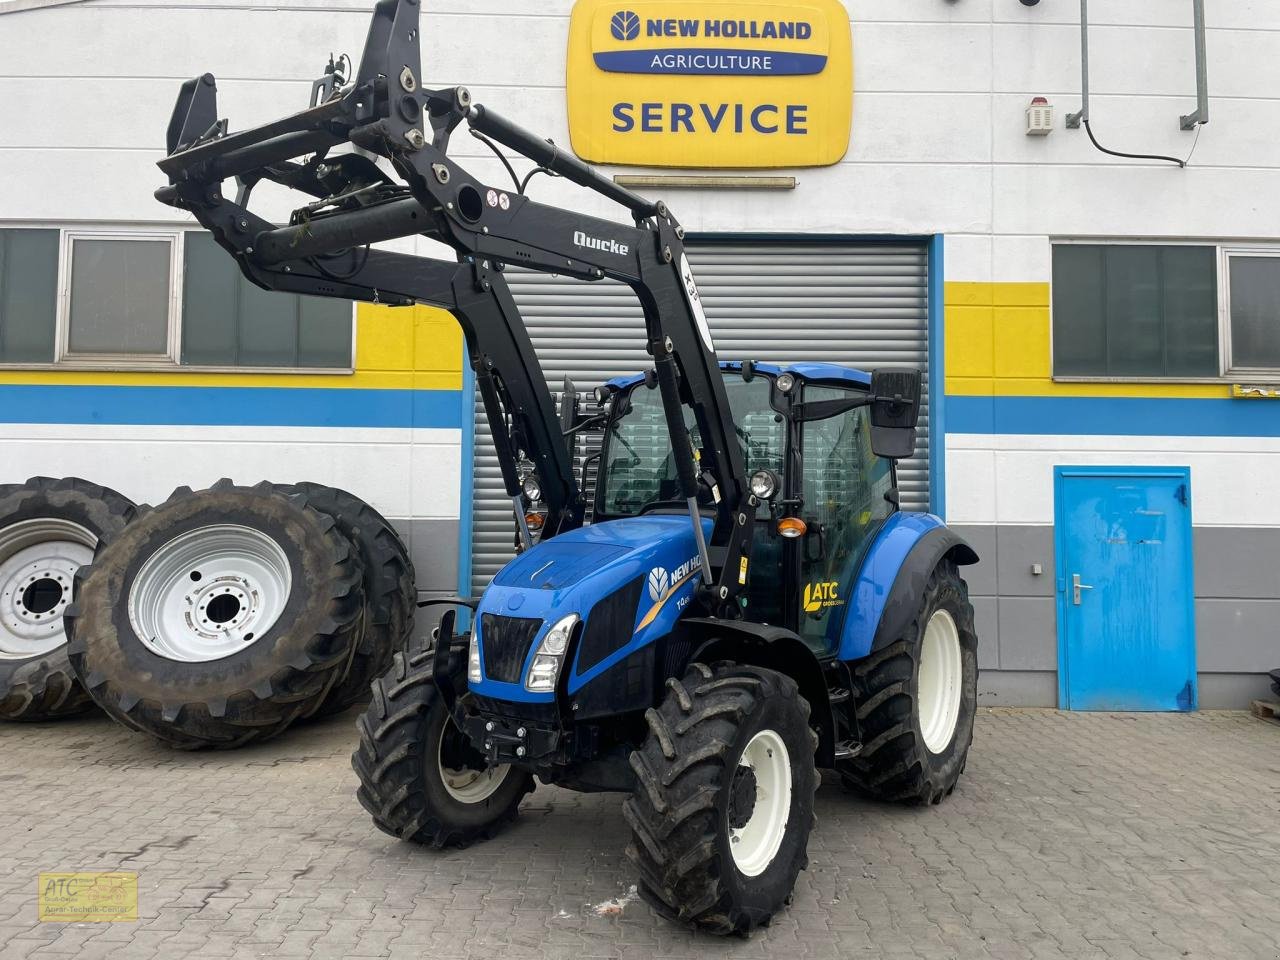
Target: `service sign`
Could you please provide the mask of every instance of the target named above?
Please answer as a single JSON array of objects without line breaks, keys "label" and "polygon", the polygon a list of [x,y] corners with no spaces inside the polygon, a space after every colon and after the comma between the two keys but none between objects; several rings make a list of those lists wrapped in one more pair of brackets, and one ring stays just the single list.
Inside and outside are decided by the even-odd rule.
[{"label": "service sign", "polygon": [[681,168],[763,168],[830,165],[844,157],[849,141],[852,106],[852,53],[848,12],[839,0],[810,0],[797,4],[723,0],[578,0],[572,14],[568,59],[568,107],[573,149],[590,162]]}]

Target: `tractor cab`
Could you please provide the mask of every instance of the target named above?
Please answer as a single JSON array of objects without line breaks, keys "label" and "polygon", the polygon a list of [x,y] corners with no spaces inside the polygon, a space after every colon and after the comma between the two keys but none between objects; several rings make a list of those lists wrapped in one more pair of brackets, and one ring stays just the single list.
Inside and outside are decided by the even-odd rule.
[{"label": "tractor cab", "polygon": [[[895,458],[914,446],[914,417],[907,426],[887,427],[874,424],[873,375],[829,363],[805,363],[786,366],[735,362],[721,364],[739,446],[757,499],[745,591],[739,601],[747,620],[794,630],[819,657],[837,653],[854,580],[871,544],[898,506]],[[684,511],[661,399],[654,376],[635,376],[609,381],[600,399],[608,412],[594,497],[593,522]],[[714,495],[703,485],[699,501],[709,508]],[[687,424],[695,446],[701,443],[691,417]]]}]

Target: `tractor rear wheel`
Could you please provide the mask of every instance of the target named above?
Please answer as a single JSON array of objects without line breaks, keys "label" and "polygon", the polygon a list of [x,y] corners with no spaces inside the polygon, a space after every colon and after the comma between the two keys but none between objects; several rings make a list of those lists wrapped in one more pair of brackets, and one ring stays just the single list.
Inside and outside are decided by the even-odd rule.
[{"label": "tractor rear wheel", "polygon": [[[351,760],[360,782],[357,797],[379,829],[399,839],[439,848],[466,846],[489,837],[517,817],[520,802],[534,787],[532,775],[508,765],[490,766],[450,718],[433,679],[434,650],[419,650],[411,654],[396,651],[390,671],[372,683],[372,701],[358,720],[359,745]],[[452,673],[458,677],[465,668],[458,653],[451,654]]]},{"label": "tractor rear wheel", "polygon": [[817,738],[808,724],[809,708],[791,677],[766,669],[730,664],[693,664],[682,680],[668,680],[669,695],[659,709],[646,711],[650,734],[630,760],[639,785],[623,807],[634,837],[626,852],[640,872],[640,893],[659,913],[673,921],[720,934],[745,934],[769,921],[789,900],[798,874],[807,864],[807,841],[814,822],[814,794],[819,781],[814,760]]},{"label": "tractor rear wheel", "polygon": [[973,611],[964,582],[953,562],[944,558],[930,575],[918,612],[901,637],[853,665],[854,699],[864,744],[862,752],[839,771],[846,786],[877,799],[910,803],[938,803],[952,793],[966,762],[976,709],[977,645]]}]

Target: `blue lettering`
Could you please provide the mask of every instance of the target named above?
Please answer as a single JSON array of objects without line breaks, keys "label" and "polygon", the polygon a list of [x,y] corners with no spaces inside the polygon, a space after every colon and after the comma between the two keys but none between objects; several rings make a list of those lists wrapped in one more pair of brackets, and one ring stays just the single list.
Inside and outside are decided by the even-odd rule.
[{"label": "blue lettering", "polygon": [[807,105],[793,104],[786,107],[786,125],[787,133],[791,135],[804,135],[808,133],[807,126]]},{"label": "blue lettering", "polygon": [[712,20],[707,20],[705,23],[705,36],[710,37],[717,37],[721,35],[720,26],[720,21]]},{"label": "blue lettering", "polygon": [[778,35],[780,39],[795,39],[796,35],[796,24],[793,22],[784,22],[779,25],[779,31]]},{"label": "blue lettering", "polygon": [[700,106],[702,112],[712,133],[716,133],[721,125],[728,108],[728,104],[720,104],[718,111],[713,115],[708,104],[702,103]]},{"label": "blue lettering", "polygon": [[679,20],[679,35],[683,37],[694,37],[698,36],[698,20]]},{"label": "blue lettering", "polygon": [[646,19],[646,36],[663,36],[662,27],[663,21],[656,19]]},{"label": "blue lettering", "polygon": [[641,105],[641,132],[652,133],[661,132],[661,111],[662,105],[658,103],[648,102]]},{"label": "blue lettering", "polygon": [[801,22],[796,25],[795,39],[806,40],[812,36],[812,26],[806,22]]},{"label": "blue lettering", "polygon": [[771,126],[763,126],[760,119],[762,113],[771,112],[776,116],[778,109],[775,105],[763,104],[754,108],[751,113],[751,125],[758,132],[764,134],[770,134],[778,132],[778,126],[776,123]]},{"label": "blue lettering", "polygon": [[692,105],[685,103],[673,103],[671,106],[671,132],[679,132],[678,128],[680,124],[683,124],[687,132],[692,133],[694,132],[692,121],[693,113],[693,109]]},{"label": "blue lettering", "polygon": [[743,132],[744,128],[743,122],[744,116],[744,105],[740,103],[735,105],[734,109],[735,117],[734,132],[739,134]]},{"label": "blue lettering", "polygon": [[613,114],[615,121],[612,128],[614,132],[630,132],[634,127],[634,120],[630,113],[633,108],[633,104],[620,102],[614,105],[613,110]]}]

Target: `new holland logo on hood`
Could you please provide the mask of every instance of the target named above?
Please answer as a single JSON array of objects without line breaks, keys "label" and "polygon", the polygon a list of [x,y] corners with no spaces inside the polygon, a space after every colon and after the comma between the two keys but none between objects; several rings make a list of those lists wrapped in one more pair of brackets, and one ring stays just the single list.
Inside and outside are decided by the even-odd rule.
[{"label": "new holland logo on hood", "polygon": [[673,594],[700,571],[701,565],[699,558],[695,556],[669,572],[662,566],[652,568],[647,579],[648,593],[653,603],[636,627],[637,632],[652,623]]}]

